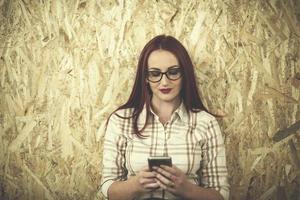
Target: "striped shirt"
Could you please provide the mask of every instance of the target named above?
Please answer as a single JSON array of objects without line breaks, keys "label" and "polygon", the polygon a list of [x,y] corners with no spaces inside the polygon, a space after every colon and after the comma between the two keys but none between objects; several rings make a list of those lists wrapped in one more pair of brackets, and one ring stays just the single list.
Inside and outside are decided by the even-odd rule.
[{"label": "striped shirt", "polygon": [[[133,119],[123,119],[113,114],[109,120],[104,139],[104,144],[101,189],[103,196],[107,197],[107,193],[108,189],[113,182],[127,180],[128,177],[136,175],[142,167],[147,166],[148,162],[147,157],[169,155],[172,159],[172,164],[175,165],[185,173],[189,181],[202,187],[207,188],[212,188],[218,191],[225,199],[229,199],[229,185],[227,179],[227,172],[225,150],[222,135],[216,118],[203,110],[197,113],[187,112],[182,103],[173,113],[170,120],[164,125],[160,122],[158,117],[152,110],[149,122],[142,134],[149,136],[145,139],[138,138],[133,132]],[[158,189],[153,192],[145,194],[136,199],[158,198],[169,199],[179,199],[170,193],[161,189]],[[138,122],[139,130],[143,127],[146,117],[146,109],[144,108],[139,117]],[[118,115],[127,117],[131,116],[133,109],[124,109],[117,111]]]}]

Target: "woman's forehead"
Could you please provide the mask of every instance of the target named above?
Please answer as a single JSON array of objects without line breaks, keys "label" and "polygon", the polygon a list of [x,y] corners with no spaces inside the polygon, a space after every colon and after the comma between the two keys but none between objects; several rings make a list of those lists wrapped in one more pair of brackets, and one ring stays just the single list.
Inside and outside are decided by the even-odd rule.
[{"label": "woman's forehead", "polygon": [[169,51],[163,50],[156,50],[150,53],[148,60],[148,66],[149,70],[151,68],[163,69],[167,69],[170,67],[174,66],[178,66],[179,64],[178,60],[174,54]]}]

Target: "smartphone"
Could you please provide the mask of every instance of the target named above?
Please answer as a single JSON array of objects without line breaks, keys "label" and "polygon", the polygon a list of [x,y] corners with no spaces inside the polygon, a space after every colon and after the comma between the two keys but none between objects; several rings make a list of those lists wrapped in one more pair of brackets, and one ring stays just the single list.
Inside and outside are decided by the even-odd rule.
[{"label": "smartphone", "polygon": [[155,166],[160,167],[158,166],[163,165],[172,166],[172,161],[171,157],[161,156],[156,156],[154,157],[149,157],[148,160],[148,165],[150,170],[152,170],[152,167]]}]

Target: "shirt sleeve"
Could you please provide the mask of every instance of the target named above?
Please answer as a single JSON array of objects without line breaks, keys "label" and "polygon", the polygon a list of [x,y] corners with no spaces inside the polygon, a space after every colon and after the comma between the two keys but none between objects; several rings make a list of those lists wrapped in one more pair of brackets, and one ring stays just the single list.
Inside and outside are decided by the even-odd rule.
[{"label": "shirt sleeve", "polygon": [[203,146],[202,151],[203,149],[202,168],[201,180],[201,185],[206,188],[212,188],[216,190],[223,196],[224,200],[229,199],[229,186],[227,178],[228,176],[226,164],[225,148],[223,139],[218,122],[214,117],[208,124],[207,131],[207,138],[206,142]]},{"label": "shirt sleeve", "polygon": [[108,197],[108,190],[112,183],[116,181],[127,180],[127,170],[125,166],[125,153],[127,144],[126,139],[122,133],[121,123],[123,119],[113,114],[110,118],[107,126],[104,139],[103,150],[102,172],[101,185],[101,191],[102,195],[106,198]]}]

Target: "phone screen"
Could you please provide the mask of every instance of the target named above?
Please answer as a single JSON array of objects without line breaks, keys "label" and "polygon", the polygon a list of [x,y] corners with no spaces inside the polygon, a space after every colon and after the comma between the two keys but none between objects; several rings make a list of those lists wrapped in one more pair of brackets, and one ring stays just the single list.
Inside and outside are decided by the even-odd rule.
[{"label": "phone screen", "polygon": [[172,166],[172,161],[171,157],[165,157],[161,156],[163,157],[149,157],[148,160],[148,165],[150,170],[152,170],[152,167],[155,166],[160,167],[158,166],[163,165]]}]

